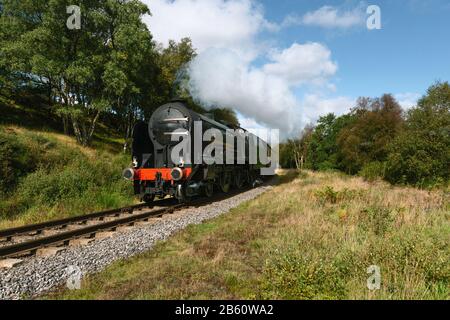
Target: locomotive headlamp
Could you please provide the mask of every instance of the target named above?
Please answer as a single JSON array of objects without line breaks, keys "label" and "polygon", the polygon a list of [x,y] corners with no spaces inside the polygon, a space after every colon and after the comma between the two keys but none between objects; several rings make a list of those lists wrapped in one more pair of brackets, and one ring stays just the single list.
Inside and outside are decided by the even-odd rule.
[{"label": "locomotive headlamp", "polygon": [[133,162],[132,160],[133,164],[133,168],[138,168],[138,159],[135,157],[133,157]]},{"label": "locomotive headlamp", "polygon": [[127,180],[133,180],[135,175],[135,171],[133,169],[129,168],[127,169],[125,169],[123,173],[123,177]]},{"label": "locomotive headlamp", "polygon": [[183,170],[177,167],[175,168],[173,168],[171,172],[171,176],[174,181],[178,181],[182,179],[183,177]]}]

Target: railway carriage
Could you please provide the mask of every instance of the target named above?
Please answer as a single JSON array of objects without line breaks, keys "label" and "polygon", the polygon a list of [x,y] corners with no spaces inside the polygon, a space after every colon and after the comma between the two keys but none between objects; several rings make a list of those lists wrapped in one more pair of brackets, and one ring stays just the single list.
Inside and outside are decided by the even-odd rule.
[{"label": "railway carriage", "polygon": [[[124,174],[125,178],[133,181],[135,194],[143,201],[150,203],[157,197],[162,198],[169,196],[175,197],[180,201],[188,201],[194,196],[204,196],[211,197],[216,189],[226,193],[232,188],[240,189],[245,185],[253,185],[260,179],[260,170],[263,166],[260,161],[250,161],[249,150],[252,140],[257,142],[257,137],[243,129],[230,126],[190,110],[182,100],[175,100],[158,108],[153,114],[148,123],[140,122],[134,127],[132,148],[133,168],[125,169]],[[223,158],[222,162],[213,163],[203,156],[205,150],[211,142],[203,142],[203,136],[210,128],[222,134],[222,144],[212,154],[216,151],[222,152]],[[233,137],[234,143],[226,148],[228,129],[236,130],[242,134],[245,140],[237,141],[237,136]],[[175,148],[180,148],[180,141],[184,141],[187,151],[178,154]],[[196,134],[200,136],[200,148],[194,146]],[[233,158],[232,164],[225,159],[227,151]],[[269,150],[269,146],[264,142],[260,142]],[[244,156],[237,151],[244,151]],[[173,158],[172,153],[177,154]]]}]

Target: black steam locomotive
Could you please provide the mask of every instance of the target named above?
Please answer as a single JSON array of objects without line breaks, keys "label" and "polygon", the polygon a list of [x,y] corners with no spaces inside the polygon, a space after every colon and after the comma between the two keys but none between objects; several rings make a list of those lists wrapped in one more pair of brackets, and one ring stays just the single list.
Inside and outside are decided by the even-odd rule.
[{"label": "black steam locomotive", "polygon": [[[180,100],[175,100],[158,108],[153,114],[148,124],[144,122],[139,123],[134,127],[132,149],[133,167],[124,171],[124,178],[134,181],[134,190],[141,200],[150,203],[157,197],[162,199],[169,195],[181,201],[189,201],[191,197],[200,195],[211,197],[217,188],[226,194],[232,188],[240,189],[246,185],[254,185],[260,178],[260,169],[264,167],[259,160],[253,161],[249,155],[252,141],[257,141],[257,137],[243,129],[230,126],[197,113],[187,108],[185,103]],[[218,147],[208,153],[212,157],[224,160],[212,162],[205,154],[211,142],[215,142]],[[216,133],[220,133],[223,137],[212,136],[209,142],[203,140],[204,134],[211,129]],[[227,140],[231,129],[240,133]],[[260,149],[262,144],[270,151],[270,147],[263,141],[257,142]],[[184,146],[182,152],[177,151]]]}]

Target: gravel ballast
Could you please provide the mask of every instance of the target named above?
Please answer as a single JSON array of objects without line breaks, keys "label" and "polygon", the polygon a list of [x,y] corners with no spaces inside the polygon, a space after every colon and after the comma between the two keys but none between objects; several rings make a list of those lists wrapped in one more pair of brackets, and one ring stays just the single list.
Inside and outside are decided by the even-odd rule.
[{"label": "gravel ballast", "polygon": [[72,282],[68,279],[77,279],[77,274],[81,273],[82,276],[100,271],[116,260],[127,258],[149,250],[159,241],[164,240],[178,231],[192,224],[198,224],[223,214],[243,203],[254,198],[268,190],[272,186],[261,186],[229,198],[202,207],[185,209],[173,215],[168,215],[148,226],[134,227],[128,231],[114,233],[113,237],[95,241],[83,247],[70,247],[54,256],[46,258],[40,258],[34,257],[26,259],[23,264],[8,270],[0,268],[0,299],[13,299],[32,298],[49,291],[54,288],[68,283],[76,287],[78,282]]}]

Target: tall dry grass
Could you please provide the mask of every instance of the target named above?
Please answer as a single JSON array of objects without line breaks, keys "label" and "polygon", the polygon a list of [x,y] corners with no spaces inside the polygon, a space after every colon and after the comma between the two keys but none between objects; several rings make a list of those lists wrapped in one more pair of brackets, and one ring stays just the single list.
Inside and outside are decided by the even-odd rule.
[{"label": "tall dry grass", "polygon": [[[145,299],[389,299],[449,299],[450,262],[449,243],[450,228],[449,217],[449,195],[444,191],[424,191],[411,188],[394,187],[382,182],[366,182],[359,178],[346,176],[338,173],[284,172],[280,178],[280,183],[271,190],[254,200],[243,204],[229,213],[206,223],[188,228],[146,254],[114,264],[102,273],[85,279],[81,291],[62,291],[53,296],[58,298]],[[381,286],[379,290],[369,291],[367,267],[378,265],[381,272]]]}]

